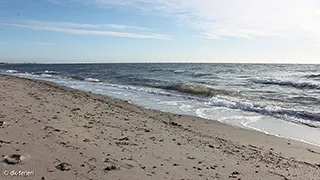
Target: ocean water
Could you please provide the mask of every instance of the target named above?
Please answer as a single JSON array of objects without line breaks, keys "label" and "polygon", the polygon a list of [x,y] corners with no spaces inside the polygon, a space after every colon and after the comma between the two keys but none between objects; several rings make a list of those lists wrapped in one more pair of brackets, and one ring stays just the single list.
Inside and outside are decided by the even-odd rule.
[{"label": "ocean water", "polygon": [[320,65],[248,64],[57,64],[53,65],[28,64],[0,65],[0,73],[29,78],[51,81],[64,86],[121,99],[144,107],[163,111],[197,116],[222,122],[237,127],[252,129],[287,138],[298,140],[320,146]]}]

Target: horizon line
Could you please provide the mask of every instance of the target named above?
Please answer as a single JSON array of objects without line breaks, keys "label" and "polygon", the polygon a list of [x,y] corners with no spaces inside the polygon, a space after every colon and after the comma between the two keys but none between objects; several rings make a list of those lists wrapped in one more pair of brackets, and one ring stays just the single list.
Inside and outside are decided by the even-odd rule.
[{"label": "horizon line", "polygon": [[86,65],[95,64],[247,64],[266,65],[320,65],[320,63],[278,63],[270,62],[272,63],[260,62],[256,62],[258,63],[252,62],[55,62],[46,63],[30,62],[19,62],[15,63],[9,62],[4,62],[0,61],[0,65],[24,65],[22,64],[28,65],[32,64],[43,65],[57,65],[64,64],[77,65],[82,64]]}]

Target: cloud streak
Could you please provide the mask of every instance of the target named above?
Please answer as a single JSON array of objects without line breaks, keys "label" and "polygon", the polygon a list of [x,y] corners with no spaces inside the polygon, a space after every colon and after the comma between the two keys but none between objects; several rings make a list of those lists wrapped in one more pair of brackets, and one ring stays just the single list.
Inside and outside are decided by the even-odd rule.
[{"label": "cloud streak", "polygon": [[106,28],[121,29],[128,29],[143,30],[152,30],[152,29],[144,27],[130,26],[126,25],[112,24],[104,24],[102,25],[101,26],[101,27]]},{"label": "cloud streak", "polygon": [[53,43],[49,42],[33,42],[30,44],[39,45],[53,45]]},{"label": "cloud streak", "polygon": [[122,32],[106,30],[104,29],[128,29],[145,30],[149,30],[148,28],[132,26],[123,25],[109,24],[84,24],[80,23],[62,22],[39,21],[33,20],[27,20],[11,23],[0,23],[0,25],[7,26],[39,30],[58,32],[70,34],[83,35],[100,35],[105,36],[122,37],[126,38],[145,39],[155,39],[166,40],[170,40],[173,38],[170,36],[161,34],[153,33],[143,33],[145,32],[138,33]]},{"label": "cloud streak", "polygon": [[151,14],[175,18],[178,24],[191,28],[197,29],[200,32],[196,36],[203,38],[216,39],[222,39],[230,37],[245,38],[251,39],[259,37],[297,37],[320,38],[320,4],[318,0],[258,0],[223,0],[225,1],[217,0],[120,0],[69,0],[68,3],[80,3],[88,5],[94,5],[100,7],[109,7],[124,8]]},{"label": "cloud streak", "polygon": [[87,28],[92,29],[127,29],[146,30],[152,30],[152,29],[144,27],[134,26],[127,25],[113,24],[91,24],[81,23],[63,22],[58,22],[46,21],[28,20],[22,20],[17,22],[19,22],[19,23],[37,26],[57,27],[74,28],[79,28],[83,29]]}]

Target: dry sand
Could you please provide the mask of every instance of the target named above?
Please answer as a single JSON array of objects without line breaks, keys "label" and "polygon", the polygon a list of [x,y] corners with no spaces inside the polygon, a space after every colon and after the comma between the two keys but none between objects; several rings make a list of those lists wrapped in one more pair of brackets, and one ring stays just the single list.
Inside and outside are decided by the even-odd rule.
[{"label": "dry sand", "polygon": [[[176,180],[199,179],[240,179],[244,180],[289,179],[320,179],[320,148],[298,142],[264,134],[259,132],[234,128],[214,121],[188,116],[170,114],[154,110],[150,110],[104,96],[87,93],[58,86],[52,83],[6,76],[0,76],[0,153],[1,157],[0,174],[0,179],[65,180],[81,179],[104,180],[155,180],[172,179]],[[5,176],[4,173],[20,172],[13,176]],[[23,175],[28,177],[22,177],[17,175]]]}]

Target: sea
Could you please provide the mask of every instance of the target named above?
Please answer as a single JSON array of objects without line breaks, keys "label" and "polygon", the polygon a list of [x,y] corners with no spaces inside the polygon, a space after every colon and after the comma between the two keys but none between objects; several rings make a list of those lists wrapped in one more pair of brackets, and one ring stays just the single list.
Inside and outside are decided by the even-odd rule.
[{"label": "sea", "polygon": [[118,64],[12,64],[0,66],[0,73],[9,75],[54,82],[60,85],[88,92],[105,95],[110,97],[124,100],[137,105],[166,112],[196,116],[224,123],[235,127],[255,130],[285,138],[292,139],[315,145],[320,147],[320,65],[261,64],[244,64],[182,63],[136,63],[130,64],[120,63]]}]

